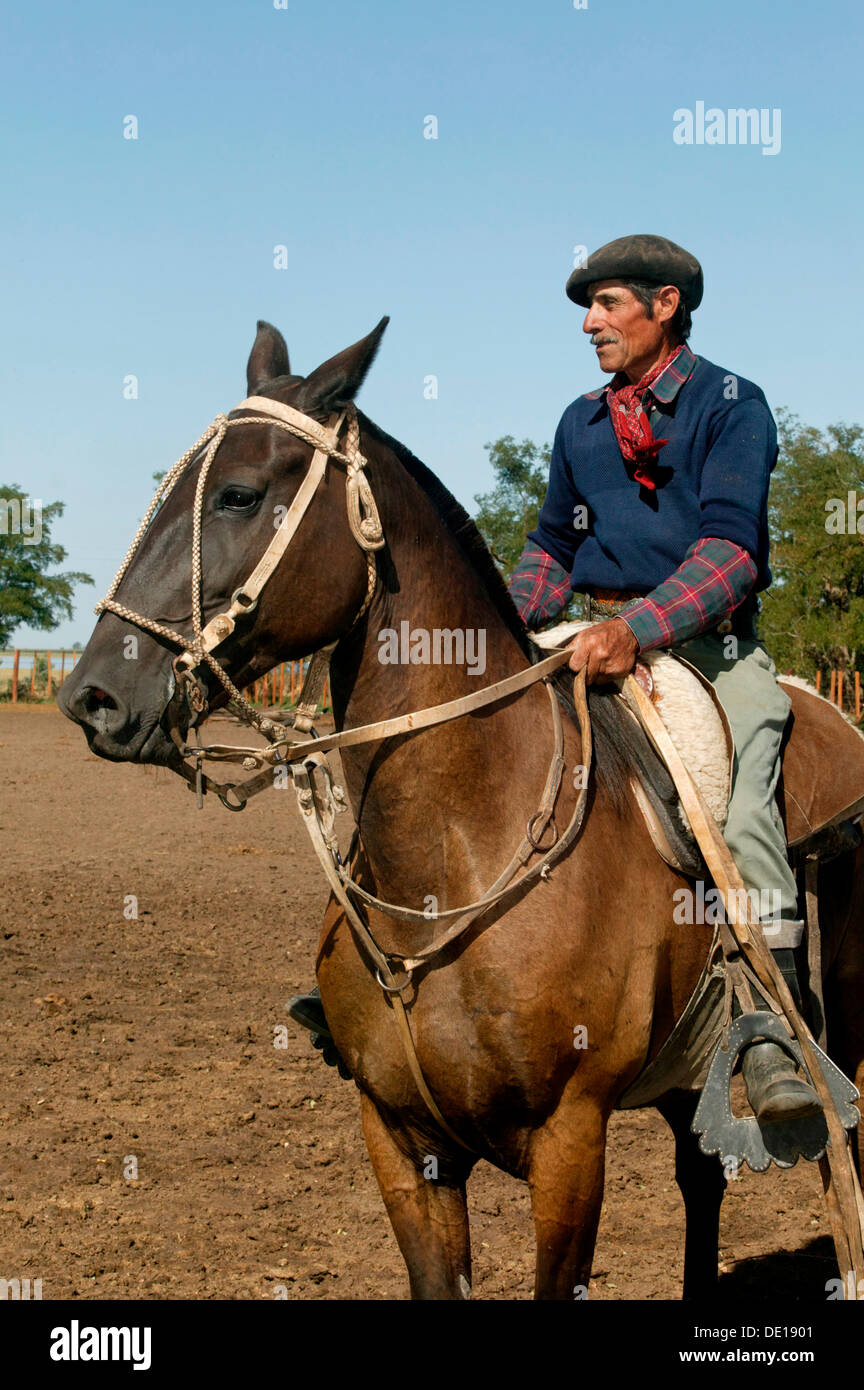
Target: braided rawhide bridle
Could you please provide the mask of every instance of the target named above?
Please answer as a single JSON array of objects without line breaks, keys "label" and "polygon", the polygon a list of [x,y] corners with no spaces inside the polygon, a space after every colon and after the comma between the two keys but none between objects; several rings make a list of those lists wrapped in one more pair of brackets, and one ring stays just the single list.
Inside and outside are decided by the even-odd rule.
[{"label": "braided rawhide bridle", "polygon": [[[180,646],[182,654],[172,663],[177,679],[184,682],[202,662],[208,665],[248,722],[271,734],[278,727],[263,718],[243,695],[211,652],[233,633],[237,619],[254,611],[262,588],[276,568],[310,504],[325,473],[328,456],[345,466],[348,519],[355,540],[367,556],[367,594],[353,622],[356,626],[372,601],[377,574],[374,552],[385,544],[375,501],[364,472],[366,461],[359,448],[359,427],[353,403],[327,427],[291,407],[256,395],[242,401],[229,416],[219,414],[194,444],[182,454],[162,478],[106,596],[95,606],[94,613],[109,611]],[[214,617],[204,627],[201,606],[201,528],[206,481],[215,456],[230,427],[252,424],[274,425],[314,446],[315,452],[303,482],[257,566],[243,585],[235,589],[228,609]],[[192,641],[177,631],[118,602],[114,596],[158,507],[166,500],[189,463],[205,445],[193,505],[192,566]],[[203,697],[189,679],[192,708],[203,709]],[[339,434],[344,419],[348,418],[344,452],[336,448]],[[236,418],[237,412],[250,410],[259,413]]]}]

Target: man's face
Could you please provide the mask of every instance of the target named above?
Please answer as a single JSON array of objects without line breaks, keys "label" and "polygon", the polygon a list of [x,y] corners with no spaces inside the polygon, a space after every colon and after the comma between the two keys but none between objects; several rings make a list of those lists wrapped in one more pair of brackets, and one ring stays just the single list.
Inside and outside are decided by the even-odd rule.
[{"label": "man's face", "polygon": [[[583,323],[583,331],[591,336],[592,345],[596,348],[599,366],[605,372],[628,372],[654,360],[664,345],[667,319],[671,316],[666,310],[670,297],[665,289],[654,300],[654,318],[648,318],[644,307],[632,291],[619,281],[607,280],[588,285],[590,306]],[[672,314],[677,304],[678,291],[668,286],[672,291]]]}]

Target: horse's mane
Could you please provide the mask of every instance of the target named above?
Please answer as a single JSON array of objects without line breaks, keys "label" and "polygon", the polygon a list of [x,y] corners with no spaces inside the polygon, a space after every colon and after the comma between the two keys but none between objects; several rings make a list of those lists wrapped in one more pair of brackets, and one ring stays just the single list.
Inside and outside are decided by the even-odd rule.
[{"label": "horse's mane", "polygon": [[507,586],[475,521],[434,473],[405,446],[358,411],[358,418],[363,429],[390,450],[433,503],[446,527],[481,580],[498,613],[526,656],[531,658],[532,651],[526,628],[509,593]]},{"label": "horse's mane", "polygon": [[[436,475],[404,445],[358,410],[358,418],[363,430],[391,451],[435,506],[442,521],[481,580],[492,603],[527,658],[533,661],[538,660],[538,651],[530,641],[527,629],[509,593],[507,586],[475,521]],[[641,745],[644,739],[634,721],[622,718],[617,703],[609,698],[610,688],[592,686],[588,693],[598,771],[617,811],[621,812],[628,798],[630,774],[645,766],[646,752]],[[553,674],[552,681],[570,716],[578,726],[578,719],[570,693],[571,680],[565,668]]]}]

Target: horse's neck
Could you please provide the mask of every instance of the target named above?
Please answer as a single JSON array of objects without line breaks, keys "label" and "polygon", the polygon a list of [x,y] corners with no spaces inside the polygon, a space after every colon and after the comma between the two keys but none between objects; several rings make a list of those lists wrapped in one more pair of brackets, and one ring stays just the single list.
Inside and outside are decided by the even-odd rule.
[{"label": "horse's neck", "polygon": [[[432,894],[441,908],[488,886],[518,844],[541,791],[553,743],[547,695],[537,687],[499,706],[413,735],[345,751],[343,762],[348,792],[380,893],[419,907]],[[437,509],[413,479],[406,477],[387,484],[380,501],[391,561],[382,565],[383,578],[363,629],[333,654],[332,687],[338,724],[347,728],[438,704],[486,687],[525,666],[526,657],[489,596],[484,582],[442,522]],[[451,637],[436,639],[435,633],[456,634],[455,656],[465,654],[462,663],[441,661]]]}]

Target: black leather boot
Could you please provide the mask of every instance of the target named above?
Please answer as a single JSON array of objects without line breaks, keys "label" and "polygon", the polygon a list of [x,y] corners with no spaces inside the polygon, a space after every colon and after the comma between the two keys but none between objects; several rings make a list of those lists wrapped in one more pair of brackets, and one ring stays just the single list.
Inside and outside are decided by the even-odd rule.
[{"label": "black leather boot", "polygon": [[[749,1102],[758,1122],[762,1124],[783,1123],[816,1116],[823,1112],[823,1106],[814,1088],[798,1071],[792,1057],[776,1043],[766,1041],[753,1043],[743,1054],[741,1065]],[[772,950],[775,961],[800,1012],[802,1004],[793,951],[790,946]],[[763,1002],[757,998],[757,1005]]]},{"label": "black leather boot", "polygon": [[338,1074],[344,1079],[352,1079],[352,1074],[345,1063],[334,1042],[327,1023],[319,991],[316,985],[310,993],[294,995],[286,1006],[289,1016],[310,1031],[312,1044],[321,1053],[326,1064],[337,1068]]},{"label": "black leather boot", "polygon": [[331,1037],[321,1001],[320,992],[316,986],[307,994],[300,994],[293,996],[286,1006],[289,1016],[306,1028],[320,1036]]}]

